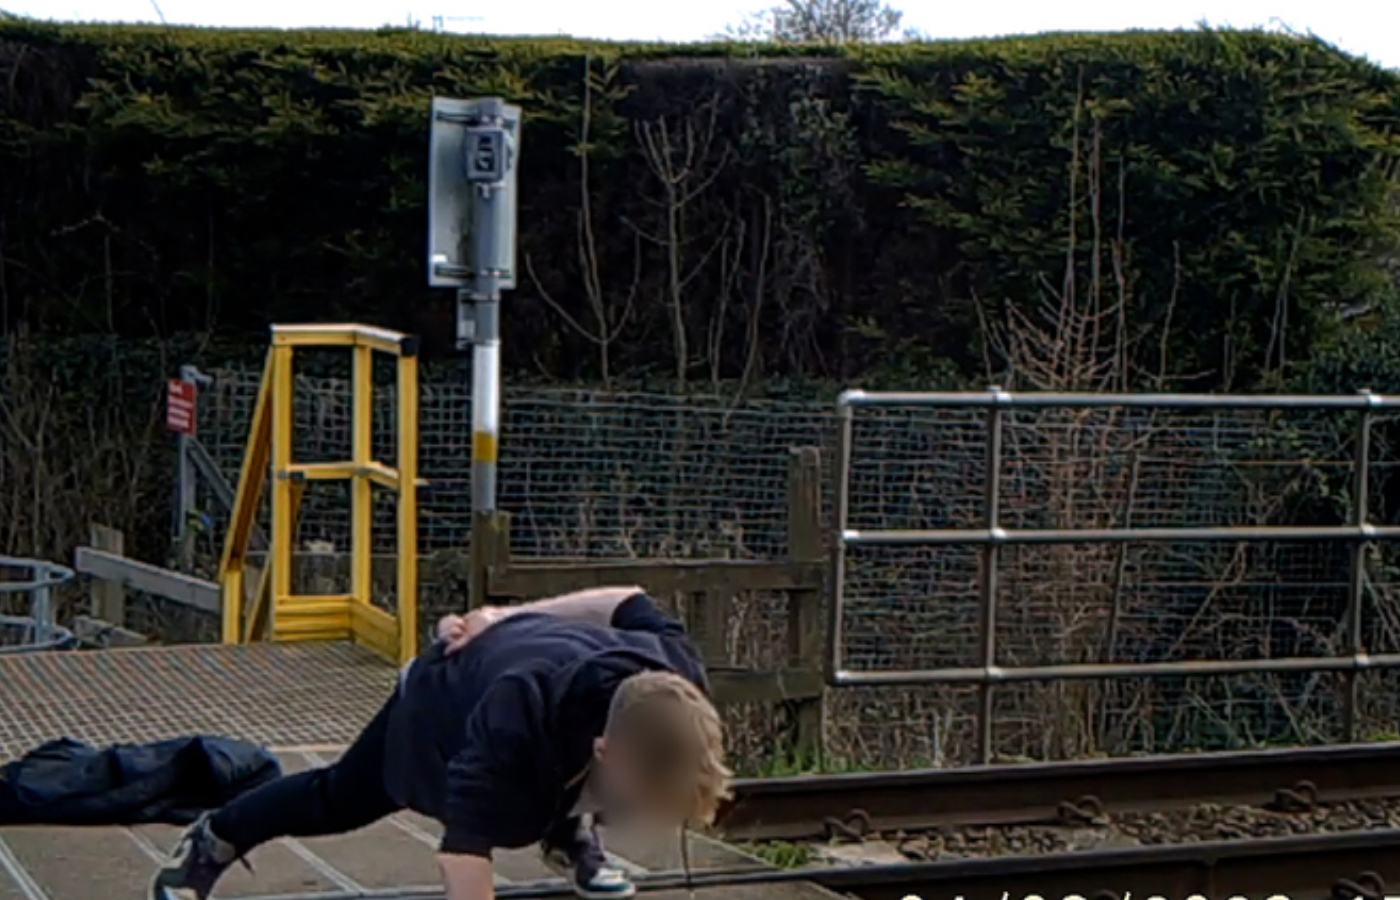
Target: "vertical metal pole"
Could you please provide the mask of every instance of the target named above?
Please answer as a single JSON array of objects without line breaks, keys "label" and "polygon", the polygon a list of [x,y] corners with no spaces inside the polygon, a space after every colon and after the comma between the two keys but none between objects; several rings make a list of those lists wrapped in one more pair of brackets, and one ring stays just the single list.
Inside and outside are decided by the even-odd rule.
[{"label": "vertical metal pole", "polygon": [[182,432],[176,435],[177,453],[177,469],[176,492],[172,525],[172,538],[178,550],[183,547],[191,509],[194,504],[193,498],[194,488],[188,450],[189,442],[188,436]]},{"label": "vertical metal pole", "polygon": [[50,573],[45,566],[37,566],[34,572],[35,580],[43,583],[32,591],[31,615],[34,622],[33,643],[40,645],[46,644],[50,640],[52,629],[51,589],[48,583]]},{"label": "vertical metal pole", "polygon": [[399,476],[397,519],[397,612],[399,632],[399,660],[405,664],[417,654],[418,626],[418,589],[417,490],[419,438],[418,358],[414,355],[405,353],[399,357],[397,365],[398,424],[398,453],[396,465]]},{"label": "vertical metal pole", "polygon": [[472,491],[474,512],[478,515],[495,512],[497,505],[497,472],[500,426],[500,375],[499,290],[492,290],[489,298],[475,300],[475,329],[473,338],[472,445]]},{"label": "vertical metal pole", "polygon": [[[981,665],[989,677],[996,662],[996,616],[1000,546],[994,539],[983,547],[980,594]],[[1003,422],[1000,406],[994,405],[987,409],[987,443],[984,506],[985,526],[994,536],[999,533],[1000,470],[1002,455]],[[979,684],[978,746],[978,761],[983,764],[991,763],[994,751],[994,686],[990,679]],[[1008,396],[998,386],[992,386],[991,390],[999,403]]]},{"label": "vertical metal pole", "polygon": [[354,472],[351,478],[351,592],[354,603],[369,604],[372,593],[372,517],[373,489],[365,468],[372,460],[373,350],[369,345],[356,345],[352,350],[352,460]]},{"label": "vertical metal pole", "polygon": [[[1347,629],[1349,647],[1353,658],[1359,663],[1364,650],[1363,629],[1363,616],[1365,597],[1365,566],[1369,545],[1366,541],[1357,539],[1351,546],[1349,597]],[[1356,440],[1354,466],[1353,525],[1364,528],[1369,522],[1370,435],[1373,414],[1369,408],[1360,412]],[[1344,739],[1349,742],[1357,740],[1359,712],[1359,668],[1354,668],[1345,673],[1346,689],[1344,712]],[[1371,401],[1376,400],[1368,388],[1360,392]]]},{"label": "vertical metal pole", "polygon": [[291,475],[289,468],[292,462],[292,422],[293,348],[286,345],[275,345],[273,351],[271,406],[271,531],[268,564],[271,568],[269,618],[274,635],[278,610],[292,593],[293,528]]},{"label": "vertical metal pole", "polygon": [[484,98],[476,105],[475,120],[468,125],[465,141],[466,177],[471,194],[468,232],[470,279],[459,295],[459,342],[467,329],[464,303],[469,302],[475,306],[470,338],[473,346],[473,421],[472,454],[473,510],[478,518],[494,513],[497,507],[497,471],[500,429],[500,342],[499,311],[502,288],[513,286],[515,251],[515,172],[519,133],[518,111],[498,98]]},{"label": "vertical metal pole", "polygon": [[832,598],[828,612],[827,643],[827,681],[833,684],[838,683],[843,664],[843,635],[844,585],[846,562],[846,548],[845,533],[848,524],[849,508],[849,484],[852,448],[854,408],[848,401],[848,394],[843,394],[838,400],[839,429],[835,478],[834,538],[832,556]]},{"label": "vertical metal pole", "polygon": [[[472,535],[477,536],[493,529],[498,502],[497,489],[500,432],[500,309],[501,291],[515,287],[516,189],[521,133],[521,110],[496,96],[465,101],[434,97],[430,139],[429,220],[429,283],[458,285],[457,348],[472,347]],[[473,563],[473,585],[485,583]],[[472,551],[474,562],[485,558],[476,545]],[[485,603],[485,596],[470,597],[472,606]]]},{"label": "vertical metal pole", "polygon": [[[193,438],[181,431],[176,437],[177,449],[177,472],[176,491],[172,527],[172,536],[177,555],[178,563],[182,570],[190,571],[194,564],[194,548],[190,530],[190,523],[197,506],[197,483],[198,473],[192,462],[190,451]],[[208,384],[213,380],[204,375],[193,365],[181,365],[179,372],[180,380],[190,386],[197,392],[202,384]],[[194,417],[197,425],[198,406],[196,402]]]},{"label": "vertical metal pole", "polygon": [[[179,432],[176,437],[177,451],[177,473],[175,506],[172,525],[172,536],[181,564],[188,568],[192,560],[187,560],[186,538],[191,514],[195,506],[195,493],[194,474],[189,455],[189,436],[183,432]],[[180,368],[180,380],[187,384],[195,384],[195,370],[193,366],[185,365]]]}]

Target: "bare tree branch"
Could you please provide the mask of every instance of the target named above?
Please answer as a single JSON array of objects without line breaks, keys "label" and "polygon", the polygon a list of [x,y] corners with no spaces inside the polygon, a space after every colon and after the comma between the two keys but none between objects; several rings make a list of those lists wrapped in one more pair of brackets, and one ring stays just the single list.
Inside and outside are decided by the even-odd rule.
[{"label": "bare tree branch", "polygon": [[690,362],[684,293],[687,286],[713,255],[724,237],[713,243],[694,266],[687,266],[685,261],[687,208],[711,186],[729,161],[729,147],[724,145],[715,160],[713,146],[718,132],[718,95],[699,108],[681,116],[678,130],[664,117],[652,122],[639,123],[634,130],[648,168],[659,185],[659,196],[663,233],[657,237],[628,221],[635,233],[661,247],[665,251],[667,273],[666,294],[670,305],[676,380],[679,388],[684,389]]},{"label": "bare tree branch", "polygon": [[554,299],[543,285],[534,269],[531,254],[525,253],[526,268],[541,299],[575,331],[581,336],[597,345],[602,343],[600,338],[581,324],[558,303]]},{"label": "bare tree branch", "polygon": [[730,39],[770,41],[779,43],[840,44],[883,41],[898,35],[902,13],[877,0],[785,0],[782,4],[751,17],[739,25],[730,27],[723,36]]}]

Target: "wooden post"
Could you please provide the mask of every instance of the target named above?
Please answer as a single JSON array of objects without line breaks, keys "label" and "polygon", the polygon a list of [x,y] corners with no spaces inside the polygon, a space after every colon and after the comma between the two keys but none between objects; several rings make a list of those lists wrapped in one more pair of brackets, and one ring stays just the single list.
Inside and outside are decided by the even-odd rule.
[{"label": "wooden post", "polygon": [[689,593],[685,598],[687,613],[687,630],[695,638],[705,663],[709,666],[727,666],[729,662],[727,641],[729,616],[732,609],[733,594],[718,590]]},{"label": "wooden post", "polygon": [[[821,510],[821,463],[819,449],[812,447],[803,447],[790,450],[788,523],[789,553],[792,562],[808,562],[821,560],[824,554]],[[823,593],[819,586],[815,588],[790,591],[788,597],[788,653],[790,666],[795,669],[819,672],[824,668],[825,639],[822,600]],[[794,751],[800,761],[820,762],[823,752],[824,695],[819,695],[795,701],[796,727]]]},{"label": "wooden post", "polygon": [[[91,613],[93,617],[119,627],[124,626],[125,614],[125,595],[123,585],[119,582],[103,579],[93,579],[91,587]],[[93,548],[118,555],[124,555],[124,534],[119,530],[97,523],[90,523],[90,537]]]},{"label": "wooden post", "polygon": [[501,512],[477,513],[473,519],[470,549],[470,594],[468,600],[468,608],[475,608],[489,604],[491,599],[491,577],[493,569],[498,576],[503,574],[510,561],[509,536],[509,514]]}]

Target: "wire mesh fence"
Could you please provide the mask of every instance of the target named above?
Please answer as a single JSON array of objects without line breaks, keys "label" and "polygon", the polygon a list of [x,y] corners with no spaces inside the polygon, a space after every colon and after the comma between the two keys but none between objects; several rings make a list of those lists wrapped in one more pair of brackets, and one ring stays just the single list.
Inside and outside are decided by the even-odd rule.
[{"label": "wire mesh fence", "polygon": [[[1006,544],[995,557],[996,664],[1003,667],[1350,656],[1351,543],[1342,541],[1228,540]],[[1175,410],[1112,408],[1004,410],[996,525],[1005,529],[1065,530],[1227,526],[1337,526],[1355,523],[1358,413],[1272,409]],[[1042,757],[1338,739],[1348,687],[1347,677],[1327,672],[1286,673],[1006,685],[997,687],[991,741],[994,755]],[[846,550],[841,650],[843,669],[856,673],[982,667],[981,613],[987,555],[970,543],[902,546],[853,545]],[[861,408],[852,425],[847,528],[857,531],[984,529],[988,527],[988,413],[973,408]],[[1395,546],[1378,541],[1366,550],[1361,643],[1372,654],[1395,650]],[[1373,417],[1366,518],[1372,525],[1393,523],[1396,490],[1393,417]],[[1373,696],[1360,717],[1360,733],[1386,732],[1395,718],[1395,705]],[[949,694],[947,688],[904,689],[905,703]]]},{"label": "wire mesh fence", "polygon": [[[713,398],[523,388],[505,390],[499,504],[512,515],[512,552],[525,556],[773,558],[786,553],[788,447],[829,445],[833,416],[826,404],[751,403],[735,408]],[[420,470],[427,483],[420,491],[420,544],[425,552],[466,549],[470,536],[470,384],[427,380],[420,390]],[[295,403],[296,460],[309,462],[349,457],[350,398],[348,382],[335,378],[299,378]],[[258,386],[256,372],[224,371],[200,403],[200,438],[224,472],[235,479]],[[304,499],[298,540],[344,549],[348,544],[348,493],[335,484]],[[391,386],[375,387],[375,451],[392,462],[394,392]],[[376,508],[376,549],[392,550],[392,503]]]},{"label": "wire mesh fence", "polygon": [[[512,515],[512,552],[519,557],[775,558],[786,555],[788,453],[793,446],[819,446],[831,472],[839,421],[829,401],[732,403],[718,398],[513,387],[505,396],[499,504]],[[1231,542],[1032,545],[1003,549],[998,566],[998,654],[1003,666],[1342,654],[1350,559],[1346,543]],[[1355,430],[1348,417],[1298,411],[1019,410],[1005,413],[999,519],[1007,528],[1125,528],[1155,526],[1338,524],[1349,521]],[[998,690],[994,735],[997,756],[1037,758],[1336,739],[1341,675],[1288,673],[1008,686]],[[973,546],[854,548],[848,557],[843,651],[848,667],[859,670],[977,666],[981,556]],[[974,409],[864,410],[855,425],[850,494],[851,528],[978,528],[984,514],[988,451],[984,412]],[[463,601],[465,553],[470,536],[470,384],[425,377],[420,400],[420,540],[424,555],[423,621]],[[858,765],[955,764],[972,760],[976,690],[963,686],[835,691],[830,704],[828,744],[836,756]],[[295,411],[298,462],[349,456],[350,393],[344,378],[300,378]],[[258,383],[256,372],[224,370],[200,399],[200,438],[231,480],[236,476]],[[785,606],[779,596],[740,597],[725,643],[734,664],[774,664],[784,658]],[[1393,548],[1377,545],[1369,558],[1364,642],[1372,652],[1400,650],[1400,610]],[[326,485],[304,501],[298,544],[328,554],[348,548],[348,496]],[[1371,522],[1393,522],[1397,492],[1393,421],[1376,417],[1370,470]],[[783,725],[781,711],[731,711],[740,758],[753,770]],[[1380,733],[1400,714],[1390,674],[1364,674],[1363,732]],[[386,382],[375,395],[375,451],[393,462],[393,388]],[[376,505],[376,546],[391,550],[393,504]]]}]

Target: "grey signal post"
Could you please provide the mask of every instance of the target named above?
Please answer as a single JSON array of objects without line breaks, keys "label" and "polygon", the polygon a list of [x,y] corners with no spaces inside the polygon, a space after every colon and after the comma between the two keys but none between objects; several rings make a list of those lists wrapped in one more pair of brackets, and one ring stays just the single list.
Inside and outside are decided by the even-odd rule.
[{"label": "grey signal post", "polygon": [[457,347],[473,349],[472,424],[472,483],[474,513],[495,512],[500,423],[500,344],[499,313],[501,292],[516,286],[516,178],[521,136],[521,109],[498,98],[457,99],[434,97],[430,130],[428,278],[430,286],[457,288]]}]

